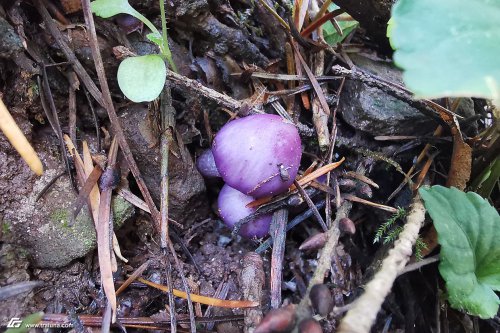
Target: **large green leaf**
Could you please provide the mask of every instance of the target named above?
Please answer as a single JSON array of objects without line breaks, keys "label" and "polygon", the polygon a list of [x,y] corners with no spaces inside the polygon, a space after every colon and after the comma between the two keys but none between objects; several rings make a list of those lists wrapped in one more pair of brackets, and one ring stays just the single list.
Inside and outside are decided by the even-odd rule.
[{"label": "large green leaf", "polygon": [[497,314],[500,301],[494,290],[500,290],[500,217],[497,211],[485,200],[474,192],[465,193],[455,188],[447,188],[440,186],[434,186],[430,188],[421,188],[419,192],[425,203],[425,207],[432,218],[438,234],[438,241],[441,246],[439,271],[446,282],[446,286],[450,303],[453,307],[483,318],[491,318]]},{"label": "large green leaf", "polygon": [[163,59],[158,55],[144,55],[146,56],[132,57],[128,58],[121,62],[117,74],[118,83],[120,88],[127,98],[135,102],[151,101],[157,98],[161,92],[164,86],[166,78],[166,67]]},{"label": "large green leaf", "polygon": [[108,18],[114,16],[118,14],[128,14],[134,16],[136,16],[137,11],[129,4],[127,0],[97,0],[92,2],[91,3],[91,8],[94,13],[99,16],[103,18]]},{"label": "large green leaf", "polygon": [[404,69],[404,82],[418,97],[433,98],[447,96],[471,96],[498,99],[500,95],[500,0],[417,0],[400,0],[392,7],[392,15],[387,31],[392,47],[396,50],[394,57],[396,64]]}]

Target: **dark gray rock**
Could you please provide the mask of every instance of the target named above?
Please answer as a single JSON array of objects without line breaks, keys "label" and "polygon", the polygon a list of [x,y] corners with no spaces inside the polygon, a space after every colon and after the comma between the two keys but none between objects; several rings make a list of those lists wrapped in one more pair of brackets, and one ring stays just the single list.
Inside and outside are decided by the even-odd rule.
[{"label": "dark gray rock", "polygon": [[[203,178],[196,168],[189,152],[183,144],[179,145],[173,141],[171,148],[169,159],[169,216],[182,224],[188,225],[195,221],[205,218],[209,210],[205,194],[205,184]],[[133,105],[119,115],[124,132],[145,182],[154,200],[158,204],[161,196],[160,175],[161,158],[158,139],[159,135],[156,120],[152,119],[146,108],[140,105]]]},{"label": "dark gray rock", "polygon": [[[369,86],[359,81],[347,80],[341,95],[339,109],[343,118],[348,124],[357,129],[373,135],[419,135],[431,132],[435,129],[436,123],[405,102],[386,93],[378,88]],[[364,57],[358,56],[352,56],[352,59],[355,64],[366,71],[392,82],[402,84],[402,80],[401,71],[388,63],[374,61]]]},{"label": "dark gray rock", "polygon": [[10,58],[15,54],[21,51],[23,48],[22,42],[20,38],[16,33],[13,28],[4,18],[0,17],[0,58]]}]

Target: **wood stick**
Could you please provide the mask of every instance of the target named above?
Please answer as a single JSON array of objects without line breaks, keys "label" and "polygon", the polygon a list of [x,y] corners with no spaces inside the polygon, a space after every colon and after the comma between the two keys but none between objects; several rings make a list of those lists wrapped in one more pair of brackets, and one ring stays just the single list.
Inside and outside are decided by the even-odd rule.
[{"label": "wood stick", "polygon": [[286,227],[288,219],[288,213],[287,209],[278,209],[273,215],[270,234],[273,238],[273,246],[271,260],[271,302],[271,308],[277,309],[281,306],[282,300],[281,294],[283,262],[284,256],[286,236]]},{"label": "wood stick", "polygon": [[43,167],[41,162],[33,148],[18,126],[6,107],[1,98],[0,99],[0,129],[4,134],[12,145],[25,161],[34,173],[40,176],[43,174]]}]

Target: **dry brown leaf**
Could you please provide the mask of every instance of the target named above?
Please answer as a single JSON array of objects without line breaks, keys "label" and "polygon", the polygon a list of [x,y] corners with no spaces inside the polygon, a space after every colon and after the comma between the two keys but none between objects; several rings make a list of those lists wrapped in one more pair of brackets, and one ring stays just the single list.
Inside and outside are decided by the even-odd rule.
[{"label": "dry brown leaf", "polygon": [[466,184],[470,179],[472,163],[472,149],[468,144],[464,142],[457,119],[455,114],[435,103],[427,100],[427,104],[434,108],[439,114],[442,120],[446,122],[449,127],[454,140],[453,150],[450,168],[446,185],[449,187],[453,186],[461,190],[465,189]]},{"label": "dry brown leaf", "polygon": [[305,20],[309,5],[310,0],[296,0],[294,4],[294,23],[297,30],[299,31],[301,30]]},{"label": "dry brown leaf", "polygon": [[[461,190],[465,189],[467,183],[470,179],[472,168],[472,149],[463,139],[458,122],[455,115],[444,108],[428,100],[428,105],[432,106],[439,114],[441,118],[445,121],[450,128],[451,133],[453,137],[453,149],[450,167],[446,184],[447,187],[455,187]],[[422,255],[425,256],[429,254],[437,247],[438,243],[437,234],[434,226],[432,226],[424,235],[424,240],[428,247],[422,251]]]},{"label": "dry brown leaf", "polygon": [[[99,211],[97,229],[98,257],[102,283],[105,293],[112,310],[112,322],[115,322],[116,318],[116,309],[117,305],[113,279],[113,271],[112,256],[110,240],[110,216],[111,202],[112,188],[104,188],[102,190]],[[110,164],[115,163],[118,146],[116,138],[114,138],[110,148],[108,162]]]}]

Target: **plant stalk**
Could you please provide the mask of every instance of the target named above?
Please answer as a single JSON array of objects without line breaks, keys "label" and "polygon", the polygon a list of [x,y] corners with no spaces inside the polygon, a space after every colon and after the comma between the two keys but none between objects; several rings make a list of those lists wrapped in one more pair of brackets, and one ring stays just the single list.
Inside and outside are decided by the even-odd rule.
[{"label": "plant stalk", "polygon": [[159,0],[161,18],[162,26],[162,42],[161,51],[167,60],[173,71],[177,73],[178,71],[176,66],[172,58],[172,55],[169,48],[167,35],[166,18],[164,0]]}]

